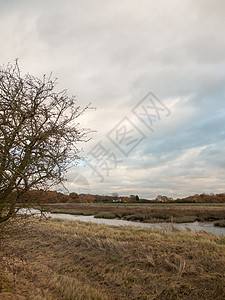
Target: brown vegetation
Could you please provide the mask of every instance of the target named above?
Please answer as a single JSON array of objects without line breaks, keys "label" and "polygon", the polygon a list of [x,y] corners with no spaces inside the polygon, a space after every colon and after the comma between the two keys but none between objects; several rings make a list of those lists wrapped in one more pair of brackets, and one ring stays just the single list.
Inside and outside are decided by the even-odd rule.
[{"label": "brown vegetation", "polygon": [[225,218],[225,206],[221,204],[220,206],[211,206],[203,205],[199,206],[187,205],[183,206],[175,205],[163,205],[158,206],[154,205],[116,205],[110,204],[106,205],[100,204],[54,204],[50,206],[45,207],[49,209],[54,213],[67,213],[77,215],[95,215],[95,217],[104,218],[116,218],[120,219],[144,222],[172,222],[179,223],[183,222],[206,221],[212,221],[221,220]]},{"label": "brown vegetation", "polygon": [[158,196],[153,200],[141,199],[137,196],[131,195],[130,197],[120,196],[122,197],[111,195],[113,196],[107,195],[100,195],[82,194],[78,194],[73,192],[68,195],[59,192],[53,191],[48,191],[32,190],[28,192],[21,200],[26,202],[29,197],[29,201],[35,203],[38,199],[42,203],[100,203],[98,204],[105,203],[121,203],[140,204],[169,203],[173,204],[186,203],[225,203],[225,194],[209,195],[204,194],[191,196],[184,198],[179,198],[175,200],[172,198],[165,196]]},{"label": "brown vegetation", "polygon": [[[11,291],[6,290],[12,294],[16,293],[25,299],[39,300],[44,299],[52,300],[63,299],[67,300],[80,299],[189,299],[225,299],[225,237],[206,233],[200,233],[158,230],[126,227],[116,227],[78,222],[52,220],[50,221],[35,221],[25,227],[21,226],[14,235],[6,235],[7,241],[1,249],[1,266],[11,285]],[[15,291],[12,285],[15,280]],[[3,292],[5,287],[1,286]]]},{"label": "brown vegetation", "polygon": [[139,197],[134,195],[132,195],[129,197],[120,196],[100,195],[81,194],[76,197],[75,201],[71,201],[69,202],[84,203],[110,203],[114,202],[123,203],[162,203],[160,202],[167,203],[225,203],[225,194],[203,194],[185,197],[186,198],[179,198],[175,200],[173,198],[165,196],[158,195],[155,199],[150,200],[146,199],[139,199]]},{"label": "brown vegetation", "polygon": [[27,196],[27,192],[31,190],[48,190],[54,186],[58,186],[66,181],[65,174],[71,164],[80,159],[78,146],[80,142],[87,141],[87,134],[89,130],[82,128],[76,119],[89,107],[82,108],[76,104],[76,100],[74,96],[69,96],[66,90],[60,91],[56,91],[57,80],[53,80],[49,77],[44,75],[42,79],[37,78],[27,73],[23,77],[17,61],[13,64],[9,64],[0,68],[0,223],[7,222],[10,218],[14,217],[21,207],[25,208],[30,207],[31,199]]},{"label": "brown vegetation", "polygon": [[223,220],[221,220],[214,223],[215,226],[220,227],[224,227],[225,229],[225,219]]}]

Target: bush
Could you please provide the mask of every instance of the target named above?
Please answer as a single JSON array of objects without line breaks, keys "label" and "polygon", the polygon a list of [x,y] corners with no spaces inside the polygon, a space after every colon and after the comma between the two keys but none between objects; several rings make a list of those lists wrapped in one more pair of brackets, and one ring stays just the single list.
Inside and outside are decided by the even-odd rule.
[{"label": "bush", "polygon": [[124,220],[125,219],[129,221],[144,221],[144,217],[140,215],[128,215],[124,216]]},{"label": "bush", "polygon": [[113,219],[117,217],[117,214],[109,212],[99,212],[101,213],[97,213],[94,217],[95,218],[102,218],[109,219]]}]

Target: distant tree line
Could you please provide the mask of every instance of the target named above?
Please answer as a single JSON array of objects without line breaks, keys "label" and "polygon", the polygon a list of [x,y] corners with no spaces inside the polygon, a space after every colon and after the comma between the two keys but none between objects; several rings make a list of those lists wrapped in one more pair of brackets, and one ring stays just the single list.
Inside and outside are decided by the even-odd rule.
[{"label": "distant tree line", "polygon": [[225,203],[225,193],[217,194],[206,194],[202,193],[204,194],[197,194],[193,196],[189,196],[184,198],[179,198],[174,201],[174,202],[181,203]]},{"label": "distant tree line", "polygon": [[[174,199],[170,197],[158,195],[155,199],[150,200],[141,198],[137,195],[130,195],[129,197],[125,196],[119,196],[116,192],[111,195],[98,195],[84,194],[80,194],[73,192],[68,195],[66,195],[60,192],[52,191],[47,191],[34,190],[27,192],[25,197],[29,198],[29,201],[36,203],[39,199],[43,204],[48,203],[225,203],[225,193],[217,194],[196,194],[193,196],[189,196],[184,198],[180,198]],[[26,200],[25,198],[20,201]]]}]

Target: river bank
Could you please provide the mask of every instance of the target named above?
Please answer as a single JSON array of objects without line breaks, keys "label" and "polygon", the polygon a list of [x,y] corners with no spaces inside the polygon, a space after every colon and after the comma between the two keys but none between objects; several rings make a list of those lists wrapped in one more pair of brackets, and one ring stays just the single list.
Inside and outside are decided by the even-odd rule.
[{"label": "river bank", "polygon": [[18,226],[18,222],[11,226],[11,233],[2,240],[1,255],[1,268],[9,280],[7,289],[7,293],[15,293],[24,299],[40,300],[73,299],[191,299],[225,299],[225,237],[203,232],[199,233],[128,227],[115,227],[98,224],[94,224],[77,221],[68,221],[56,219],[42,220],[32,219],[34,221]]},{"label": "river bank", "polygon": [[[149,223],[133,221],[129,221],[121,219],[107,218],[103,218],[97,217],[93,215],[89,215],[65,213],[65,214],[57,212],[58,213],[44,212],[43,215],[44,217],[62,220],[80,221],[93,223],[98,224],[102,224],[114,226],[130,226],[146,228],[166,229],[169,230],[181,230],[188,231],[190,230],[196,232],[200,231],[204,231],[212,233],[221,235],[225,235],[225,229],[223,226],[219,226],[221,221],[217,221],[220,223],[206,222],[198,222],[198,221],[186,223],[178,223],[168,222],[160,223],[153,222],[155,223]],[[27,210],[23,209],[18,212],[26,215],[31,215],[39,217],[41,216],[40,210],[35,209],[31,209]]]},{"label": "river bank", "polygon": [[159,204],[149,204],[145,205],[141,204],[137,205],[127,204],[86,204],[64,203],[62,204],[57,204],[45,205],[45,209],[53,214],[67,214],[79,216],[94,216],[95,218],[106,219],[113,219],[146,223],[170,223],[177,224],[209,222],[215,222],[218,227],[225,227],[225,205],[223,204],[212,203],[202,204],[172,204],[163,203]]},{"label": "river bank", "polygon": [[204,231],[212,233],[221,235],[225,235],[225,227],[215,226],[215,224],[211,222],[198,222],[198,221],[186,223],[174,223],[170,222],[158,223],[148,223],[133,221],[129,221],[118,219],[97,218],[94,216],[76,215],[56,213],[58,214],[48,213],[48,217],[58,219],[76,221],[90,222],[92,223],[109,225],[114,226],[130,226],[146,228],[166,229],[169,230],[183,230],[187,231],[190,230],[196,232],[200,231]]}]

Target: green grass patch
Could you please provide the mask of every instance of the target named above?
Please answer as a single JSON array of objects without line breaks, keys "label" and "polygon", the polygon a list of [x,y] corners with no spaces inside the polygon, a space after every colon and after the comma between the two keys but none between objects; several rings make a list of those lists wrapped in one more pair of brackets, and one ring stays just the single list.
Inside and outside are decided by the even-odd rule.
[{"label": "green grass patch", "polygon": [[171,222],[178,223],[190,223],[194,222],[198,220],[198,217],[196,216],[181,216],[179,217],[171,218]]},{"label": "green grass patch", "polygon": [[132,214],[134,215],[126,215],[122,218],[128,221],[138,221],[143,222],[145,220],[144,216],[138,215]]}]

